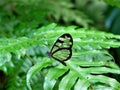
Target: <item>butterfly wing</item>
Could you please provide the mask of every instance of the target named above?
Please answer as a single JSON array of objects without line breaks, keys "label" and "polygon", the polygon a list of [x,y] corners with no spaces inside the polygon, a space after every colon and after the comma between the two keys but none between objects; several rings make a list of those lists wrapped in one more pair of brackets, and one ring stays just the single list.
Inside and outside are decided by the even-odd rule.
[{"label": "butterfly wing", "polygon": [[53,46],[50,52],[50,56],[54,58],[56,60],[60,62],[64,65],[66,65],[64,61],[65,61],[71,58],[72,54],[72,52],[73,40],[71,35],[67,33],[66,33],[62,35],[56,40],[56,41]]}]

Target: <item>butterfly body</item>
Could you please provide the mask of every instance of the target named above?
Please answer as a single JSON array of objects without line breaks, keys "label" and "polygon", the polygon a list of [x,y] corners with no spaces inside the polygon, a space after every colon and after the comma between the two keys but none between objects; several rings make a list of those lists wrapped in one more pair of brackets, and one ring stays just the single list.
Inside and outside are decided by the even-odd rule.
[{"label": "butterfly body", "polygon": [[67,63],[63,62],[71,58],[72,54],[72,52],[73,40],[71,35],[67,33],[66,33],[62,35],[56,40],[56,41],[50,51],[50,53],[48,53],[49,56],[60,62],[64,65],[66,66],[66,64]]}]

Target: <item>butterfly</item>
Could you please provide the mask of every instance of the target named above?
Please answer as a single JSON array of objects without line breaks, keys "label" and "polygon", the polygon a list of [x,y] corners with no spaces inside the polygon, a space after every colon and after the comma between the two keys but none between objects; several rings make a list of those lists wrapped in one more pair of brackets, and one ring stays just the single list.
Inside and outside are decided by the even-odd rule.
[{"label": "butterfly", "polygon": [[71,58],[72,54],[72,53],[73,39],[71,35],[68,33],[64,33],[66,34],[61,35],[56,41],[53,45],[49,53],[49,56],[56,60],[60,62],[64,65],[66,66],[66,63],[63,61],[66,61]]}]

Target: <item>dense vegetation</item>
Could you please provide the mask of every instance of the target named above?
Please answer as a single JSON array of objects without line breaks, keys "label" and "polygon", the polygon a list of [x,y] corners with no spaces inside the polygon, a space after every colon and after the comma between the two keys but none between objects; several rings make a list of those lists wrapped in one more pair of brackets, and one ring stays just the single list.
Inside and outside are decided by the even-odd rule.
[{"label": "dense vegetation", "polygon": [[[5,0],[1,0],[0,3],[0,90],[120,90],[120,54],[119,49],[120,45],[119,24],[120,10],[116,7],[120,7],[120,0],[100,0],[102,1],[96,0]],[[62,65],[60,62],[56,61],[48,56],[47,53],[50,49],[54,43],[57,38],[64,33],[71,33],[73,40],[72,54],[72,58],[66,61],[67,66]]]}]

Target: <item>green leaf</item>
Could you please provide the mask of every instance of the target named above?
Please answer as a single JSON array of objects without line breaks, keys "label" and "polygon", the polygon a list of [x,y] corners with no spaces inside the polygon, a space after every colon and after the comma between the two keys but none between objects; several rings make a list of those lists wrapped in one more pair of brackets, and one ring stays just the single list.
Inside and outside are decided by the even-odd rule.
[{"label": "green leaf", "polygon": [[62,81],[61,81],[59,86],[59,90],[70,90],[75,83],[78,77],[78,76],[75,72],[71,72],[71,70],[67,75],[63,77]]},{"label": "green leaf", "polygon": [[105,2],[113,6],[117,6],[120,7],[120,0],[104,0]]},{"label": "green leaf", "polygon": [[47,77],[45,77],[44,88],[46,90],[53,90],[53,88],[56,82],[56,80],[51,80]]},{"label": "green leaf", "polygon": [[[68,69],[64,67],[64,66],[60,64],[60,65],[57,66],[53,68],[49,69],[49,71],[45,78],[44,87],[45,90],[52,90],[54,86],[55,82],[56,84],[56,79],[58,78],[68,71]],[[52,84],[52,82],[53,82],[53,83]]]},{"label": "green leaf", "polygon": [[[90,81],[95,84],[95,82],[97,86],[97,83],[104,83],[102,84],[103,86],[107,84],[109,86],[113,89],[111,90],[119,90],[120,86],[120,83],[114,79],[101,75],[92,76],[92,74],[89,78]],[[107,87],[107,86],[106,85],[106,87]]]},{"label": "green leaf", "polygon": [[49,70],[48,74],[45,76],[47,77],[51,80],[56,79],[63,75],[64,73],[68,71],[68,68],[62,65],[59,65],[55,67],[50,69]]},{"label": "green leaf", "polygon": [[[48,66],[52,63],[52,60],[46,59],[48,58],[43,58],[42,61],[39,62],[32,67],[30,69],[27,74],[26,78],[26,82],[29,89],[32,90],[31,86],[30,85],[30,80],[33,76],[34,75],[43,68],[47,67]],[[45,61],[45,62],[44,63],[44,61]]]},{"label": "green leaf", "polygon": [[88,86],[89,88],[89,82],[88,84],[85,80],[81,80],[79,78],[74,87],[74,90],[87,90]]},{"label": "green leaf", "polygon": [[96,67],[98,68],[94,67],[96,68],[92,67],[94,68],[90,67],[92,68],[86,68],[82,69],[85,71],[83,72],[96,74],[109,73],[113,73],[120,74],[120,69],[113,69],[105,67]]}]

